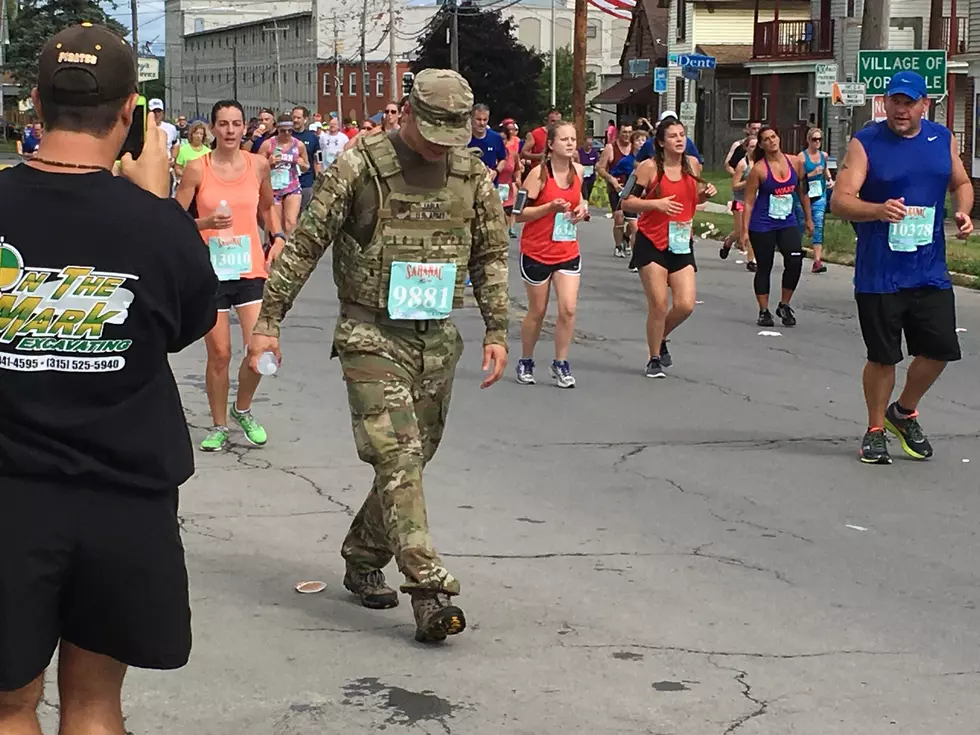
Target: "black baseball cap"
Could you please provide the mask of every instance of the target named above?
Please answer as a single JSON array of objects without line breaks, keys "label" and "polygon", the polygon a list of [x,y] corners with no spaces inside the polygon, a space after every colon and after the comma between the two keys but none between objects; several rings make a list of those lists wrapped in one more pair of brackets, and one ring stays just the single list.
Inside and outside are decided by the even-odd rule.
[{"label": "black baseball cap", "polygon": [[38,64],[38,92],[42,99],[48,99],[60,104],[79,106],[91,106],[125,98],[137,91],[137,76],[135,56],[130,45],[107,28],[86,22],[61,30],[47,41],[41,51]]}]

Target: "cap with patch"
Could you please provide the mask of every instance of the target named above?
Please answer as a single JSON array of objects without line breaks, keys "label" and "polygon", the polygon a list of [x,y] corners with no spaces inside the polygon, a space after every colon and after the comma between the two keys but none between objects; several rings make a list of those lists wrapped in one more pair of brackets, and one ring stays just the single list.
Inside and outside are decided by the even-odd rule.
[{"label": "cap with patch", "polygon": [[677,113],[671,110],[665,110],[659,117],[659,122],[663,122],[666,118],[677,118]]},{"label": "cap with patch", "polygon": [[125,98],[137,91],[136,63],[132,48],[121,38],[106,28],[86,22],[61,31],[46,42],[39,55],[37,88],[42,100],[51,100],[59,104],[78,106],[91,106]]},{"label": "cap with patch", "polygon": [[148,101],[147,106],[150,111],[162,111],[165,109],[164,104],[162,100],[158,98],[153,98]]},{"label": "cap with patch", "polygon": [[474,100],[470,84],[459,74],[451,70],[437,69],[426,69],[416,75],[409,99],[412,117],[416,122],[424,139],[434,144],[448,146],[466,146],[472,137],[470,115]]}]

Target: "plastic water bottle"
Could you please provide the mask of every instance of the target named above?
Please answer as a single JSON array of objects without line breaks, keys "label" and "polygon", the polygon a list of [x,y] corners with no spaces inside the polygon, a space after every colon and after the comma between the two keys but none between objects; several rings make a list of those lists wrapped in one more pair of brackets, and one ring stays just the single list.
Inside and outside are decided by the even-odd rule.
[{"label": "plastic water bottle", "polygon": [[264,352],[257,361],[257,368],[260,375],[267,376],[274,375],[278,370],[279,364],[274,352]]},{"label": "plastic water bottle", "polygon": [[[232,215],[232,211],[226,200],[221,200],[215,211],[216,216],[231,217]],[[229,239],[235,236],[232,228],[228,228],[219,231],[219,236],[223,239]]]}]

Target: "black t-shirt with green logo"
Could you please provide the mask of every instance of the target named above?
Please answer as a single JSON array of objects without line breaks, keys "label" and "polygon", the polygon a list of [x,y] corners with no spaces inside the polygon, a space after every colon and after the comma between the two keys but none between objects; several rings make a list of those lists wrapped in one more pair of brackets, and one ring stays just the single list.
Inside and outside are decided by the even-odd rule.
[{"label": "black t-shirt with green logo", "polygon": [[201,338],[214,325],[216,279],[195,224],[173,200],[163,200],[106,171],[78,174],[45,172],[23,165],[0,172],[0,490],[36,482],[65,484],[138,493],[172,492],[193,473],[193,454],[177,388],[167,357]]}]

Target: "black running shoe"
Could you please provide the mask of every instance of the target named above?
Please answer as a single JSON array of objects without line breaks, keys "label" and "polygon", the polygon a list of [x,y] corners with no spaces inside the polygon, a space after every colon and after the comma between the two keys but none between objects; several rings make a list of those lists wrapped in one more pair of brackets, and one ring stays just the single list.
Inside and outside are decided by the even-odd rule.
[{"label": "black running shoe", "polygon": [[885,415],[885,428],[899,438],[902,447],[906,454],[916,459],[929,459],[933,454],[933,448],[924,434],[917,420],[918,416],[917,411],[907,416],[900,415],[896,407],[896,403],[892,403],[887,409]]},{"label": "black running shoe", "polygon": [[719,251],[719,255],[722,260],[727,259],[730,253],[731,245],[723,246]]},{"label": "black running shoe", "polygon": [[772,314],[768,309],[760,310],[757,322],[757,325],[761,327],[769,327],[776,326]]},{"label": "black running shoe", "polygon": [[667,344],[667,340],[663,340],[660,349],[660,360],[662,367],[667,368],[671,367],[673,362],[672,357],[668,350]]},{"label": "black running shoe", "polygon": [[749,261],[746,265],[746,270],[750,272],[757,272],[758,268],[756,261]]},{"label": "black running shoe", "polygon": [[870,464],[891,464],[891,458],[888,451],[887,442],[884,430],[880,428],[871,428],[864,435],[859,453],[859,457],[862,462]]},{"label": "black running shoe", "polygon": [[651,357],[646,367],[645,372],[646,377],[654,379],[665,378],[666,376],[662,368],[661,360],[657,357]]},{"label": "black running shoe", "polygon": [[790,327],[796,326],[797,323],[793,309],[787,304],[780,303],[777,307],[776,316],[781,318],[783,326]]}]

